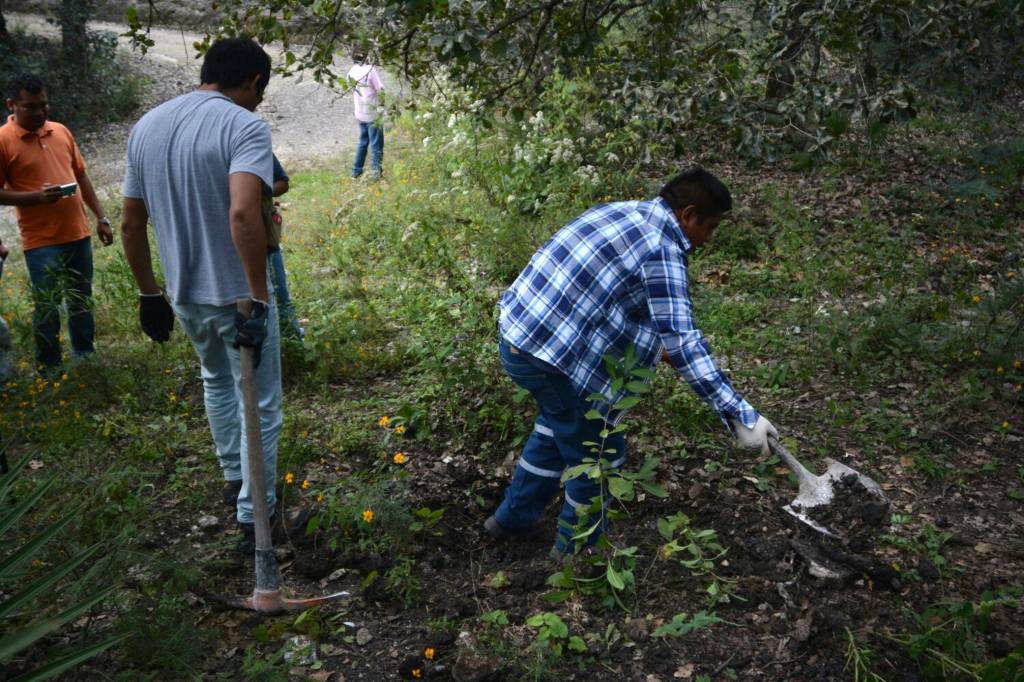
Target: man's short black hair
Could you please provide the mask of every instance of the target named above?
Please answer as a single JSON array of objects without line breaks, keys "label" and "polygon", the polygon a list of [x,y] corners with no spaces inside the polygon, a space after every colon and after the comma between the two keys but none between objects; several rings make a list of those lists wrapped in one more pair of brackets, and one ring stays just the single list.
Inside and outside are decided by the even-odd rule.
[{"label": "man's short black hair", "polygon": [[674,211],[692,205],[696,207],[698,220],[703,221],[709,217],[723,214],[731,209],[732,202],[729,190],[717,177],[697,165],[680,173],[665,184],[659,194]]},{"label": "man's short black hair", "polygon": [[12,77],[7,84],[6,94],[7,98],[17,102],[22,91],[26,91],[31,94],[36,95],[44,91],[45,86],[42,80],[34,74],[28,73],[21,73]]},{"label": "man's short black hair", "polygon": [[242,85],[256,76],[260,76],[257,86],[261,93],[269,82],[271,70],[271,60],[265,51],[254,41],[248,38],[228,38],[215,41],[206,52],[200,74],[201,84],[215,84],[224,89],[232,89]]}]

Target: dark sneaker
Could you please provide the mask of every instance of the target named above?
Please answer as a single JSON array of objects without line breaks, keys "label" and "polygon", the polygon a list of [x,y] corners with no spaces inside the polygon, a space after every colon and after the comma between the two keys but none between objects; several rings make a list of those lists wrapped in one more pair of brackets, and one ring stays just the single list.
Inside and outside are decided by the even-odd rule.
[{"label": "dark sneaker", "polygon": [[[237,547],[238,552],[247,555],[252,555],[255,551],[255,532],[254,523],[250,522],[239,522],[238,524],[242,534],[239,540]],[[276,515],[270,518],[270,524],[273,538],[276,519]]]},{"label": "dark sneaker", "polygon": [[492,538],[496,540],[503,540],[509,538],[520,538],[532,535],[542,529],[539,523],[527,528],[522,528],[510,529],[503,526],[498,523],[493,514],[484,521],[483,527],[486,533]]},{"label": "dark sneaker", "polygon": [[485,532],[493,538],[497,540],[504,539],[514,534],[500,525],[497,521],[494,515],[492,515],[486,519],[483,525]]},{"label": "dark sneaker", "polygon": [[[271,534],[271,540],[276,545],[298,542],[301,538],[305,537],[306,527],[313,510],[307,507],[303,507],[284,514],[280,517],[276,514],[270,518]],[[253,523],[240,523],[239,526],[242,532],[242,536],[239,543],[239,552],[250,555],[255,549],[255,531]]]},{"label": "dark sneaker", "polygon": [[222,498],[225,505],[230,508],[234,508],[237,506],[237,502],[242,485],[242,480],[238,479],[239,480],[226,481],[223,489],[222,490]]}]

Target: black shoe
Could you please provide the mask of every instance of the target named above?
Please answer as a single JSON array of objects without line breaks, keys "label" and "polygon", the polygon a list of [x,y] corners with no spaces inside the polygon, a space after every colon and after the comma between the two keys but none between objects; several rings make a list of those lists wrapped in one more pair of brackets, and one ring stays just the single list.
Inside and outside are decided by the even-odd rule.
[{"label": "black shoe", "polygon": [[[270,519],[271,537],[272,543],[276,544],[296,543],[305,537],[307,524],[314,510],[305,506],[289,513],[283,514],[283,519],[279,524],[276,513]],[[239,526],[242,532],[238,548],[239,552],[246,554],[252,554],[255,550],[255,534],[254,523],[240,523]]]},{"label": "black shoe", "polygon": [[492,538],[496,540],[503,540],[508,538],[529,536],[539,530],[539,525],[534,525],[527,528],[519,529],[509,529],[499,524],[493,514],[484,521],[483,527],[486,533]]},{"label": "black shoe", "polygon": [[494,515],[492,515],[486,519],[483,525],[484,531],[494,539],[500,540],[508,537],[513,534],[498,523]]},{"label": "black shoe", "polygon": [[230,480],[225,482],[225,486],[222,490],[222,499],[225,505],[230,508],[234,508],[237,506],[237,502],[240,492],[243,483],[241,479],[236,480]]},{"label": "black shoe", "polygon": [[[247,555],[252,555],[255,551],[255,528],[253,522],[238,522],[242,535],[239,540],[237,547],[238,552]],[[274,527],[276,520],[276,515],[270,517],[270,524],[273,536]]]}]

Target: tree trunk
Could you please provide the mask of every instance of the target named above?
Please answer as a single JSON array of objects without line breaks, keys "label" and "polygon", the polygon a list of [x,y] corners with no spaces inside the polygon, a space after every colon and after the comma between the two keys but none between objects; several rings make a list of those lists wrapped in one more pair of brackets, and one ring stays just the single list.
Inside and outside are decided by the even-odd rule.
[{"label": "tree trunk", "polygon": [[61,31],[62,48],[63,58],[68,68],[73,70],[73,77],[83,80],[87,78],[89,69],[87,23],[94,9],[95,0],[61,0],[60,4],[57,9],[57,16]]},{"label": "tree trunk", "polygon": [[10,45],[10,35],[8,31],[4,14],[4,0],[0,0],[0,44],[6,45]]},{"label": "tree trunk", "polygon": [[789,6],[783,20],[783,29],[782,33],[786,38],[784,45],[780,45],[777,51],[778,57],[776,63],[769,76],[765,96],[768,101],[777,101],[786,98],[794,88],[796,77],[796,64],[806,48],[805,42],[808,30],[800,25],[800,15],[809,8],[810,3],[798,0]]}]

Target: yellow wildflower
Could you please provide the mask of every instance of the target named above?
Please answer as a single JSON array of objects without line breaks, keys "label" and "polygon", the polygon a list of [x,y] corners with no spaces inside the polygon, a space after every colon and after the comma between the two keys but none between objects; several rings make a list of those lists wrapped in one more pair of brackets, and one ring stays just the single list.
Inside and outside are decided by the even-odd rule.
[{"label": "yellow wildflower", "polygon": [[1020,360],[1014,360],[1013,365],[1014,369],[1020,369],[1022,365],[1022,361]]},{"label": "yellow wildflower", "polygon": [[324,501],[325,497],[323,493],[319,493],[316,498],[317,503],[321,503]]},{"label": "yellow wildflower", "polygon": [[303,481],[301,486],[304,491],[310,487],[310,483],[307,479],[303,480]]},{"label": "yellow wildflower", "polygon": [[285,483],[290,485],[294,483],[295,477],[293,473],[289,471],[286,475],[285,479]]},{"label": "yellow wildflower", "polygon": [[405,432],[406,428],[404,424],[400,424],[395,427],[395,433],[399,435],[401,435]]},{"label": "yellow wildflower", "polygon": [[362,517],[363,521],[367,523],[371,523],[374,517],[374,512],[370,509],[366,508],[362,513]]},{"label": "yellow wildflower", "polygon": [[404,464],[408,459],[406,455],[402,452],[398,452],[393,456],[393,460],[395,464],[400,465]]},{"label": "yellow wildflower", "polygon": [[429,647],[424,650],[424,655],[426,659],[430,660],[434,660],[435,654],[435,649]]},{"label": "yellow wildflower", "polygon": [[390,419],[387,415],[383,415],[378,421],[378,425],[385,428],[390,424]]},{"label": "yellow wildflower", "polygon": [[1004,430],[1009,428],[1009,422],[1005,420],[1004,420],[1001,426]]},{"label": "yellow wildflower", "polygon": [[177,396],[172,391],[169,395],[169,399],[172,403],[177,401]]},{"label": "yellow wildflower", "polygon": [[978,295],[974,295],[973,297],[972,295],[972,302],[975,303],[980,303],[981,299],[982,298]]},{"label": "yellow wildflower", "polygon": [[997,366],[996,371],[999,375],[1000,374],[1004,372],[1004,368],[1001,366]]},{"label": "yellow wildflower", "polygon": [[411,673],[413,677],[418,679],[422,677],[422,670],[419,668],[414,668],[416,669],[412,669]]}]

